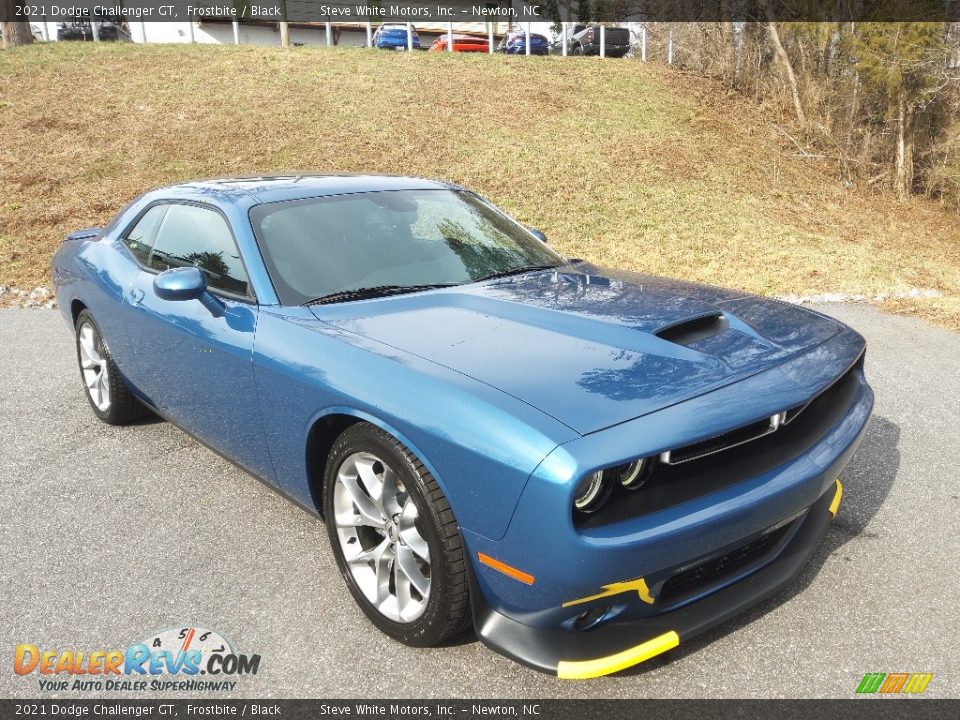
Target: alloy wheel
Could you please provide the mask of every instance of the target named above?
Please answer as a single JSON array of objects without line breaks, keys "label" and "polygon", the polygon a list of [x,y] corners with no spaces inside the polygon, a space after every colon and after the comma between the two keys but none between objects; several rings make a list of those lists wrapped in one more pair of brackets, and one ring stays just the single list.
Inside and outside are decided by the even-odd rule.
[{"label": "alloy wheel", "polygon": [[105,413],[110,407],[111,399],[109,369],[105,351],[97,329],[90,322],[82,322],[78,329],[81,371],[86,388],[91,400],[98,410]]},{"label": "alloy wheel", "polygon": [[418,508],[395,471],[373,453],[359,452],[347,457],[338,469],[333,494],[333,519],[341,551],[354,581],[368,601],[385,617],[394,622],[407,623],[417,620],[425,611],[429,598],[431,583],[429,546],[421,530]]}]

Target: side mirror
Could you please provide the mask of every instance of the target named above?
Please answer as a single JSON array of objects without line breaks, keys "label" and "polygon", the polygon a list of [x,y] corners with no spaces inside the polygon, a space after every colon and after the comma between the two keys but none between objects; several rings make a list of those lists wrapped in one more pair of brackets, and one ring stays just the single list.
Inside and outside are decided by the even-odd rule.
[{"label": "side mirror", "polygon": [[185,267],[167,270],[157,275],[153,284],[155,292],[161,299],[173,301],[193,300],[198,299],[207,291],[206,279],[202,271],[195,267]]},{"label": "side mirror", "polygon": [[206,279],[202,271],[195,267],[184,267],[171,269],[160,273],[155,278],[153,283],[154,291],[159,298],[170,301],[198,300],[215,316],[223,315],[224,307],[220,301],[208,292]]},{"label": "side mirror", "polygon": [[545,244],[549,243],[548,242],[546,235],[538,229],[530,227],[527,227],[528,230],[532,235]]}]

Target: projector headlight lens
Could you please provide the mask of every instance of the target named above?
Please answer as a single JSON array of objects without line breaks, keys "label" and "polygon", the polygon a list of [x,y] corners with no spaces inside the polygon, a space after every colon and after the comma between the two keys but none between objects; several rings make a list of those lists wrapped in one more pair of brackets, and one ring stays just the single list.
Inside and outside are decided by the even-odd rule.
[{"label": "projector headlight lens", "polygon": [[578,487],[575,494],[574,505],[577,510],[586,514],[594,512],[602,505],[606,498],[609,488],[604,478],[604,471],[600,470],[586,477]]},{"label": "projector headlight lens", "polygon": [[618,478],[621,486],[627,489],[634,490],[639,488],[645,483],[646,479],[645,473],[647,462],[646,458],[641,458],[619,468],[619,473]]}]

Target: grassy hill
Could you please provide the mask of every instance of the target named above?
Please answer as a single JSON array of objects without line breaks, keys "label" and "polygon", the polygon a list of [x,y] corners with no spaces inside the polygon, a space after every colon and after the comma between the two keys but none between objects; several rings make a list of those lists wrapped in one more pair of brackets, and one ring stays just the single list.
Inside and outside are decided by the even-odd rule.
[{"label": "grassy hill", "polygon": [[406,173],[451,179],[478,190],[528,224],[542,228],[561,253],[614,266],[682,277],[774,295],[838,292],[871,296],[927,287],[941,292],[943,297],[888,301],[887,306],[960,329],[960,220],[925,200],[901,205],[890,199],[843,187],[828,161],[800,157],[790,139],[773,125],[764,109],[704,81],[662,67],[633,61],[385,53],[368,50],[59,43],[0,52],[0,284],[47,284],[49,256],[69,229],[102,224],[126,202],[152,186],[197,177],[296,169]]}]

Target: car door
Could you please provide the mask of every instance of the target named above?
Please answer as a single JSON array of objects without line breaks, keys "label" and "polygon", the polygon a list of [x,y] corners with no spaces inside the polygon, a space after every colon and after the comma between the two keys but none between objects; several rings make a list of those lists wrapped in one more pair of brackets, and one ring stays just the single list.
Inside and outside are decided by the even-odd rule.
[{"label": "car door", "polygon": [[[218,451],[263,478],[273,479],[273,471],[263,435],[252,367],[252,355],[258,311],[248,274],[227,218],[215,207],[198,203],[171,201],[154,204],[141,217],[151,220],[143,232],[138,231],[139,222],[124,241],[141,268],[126,290],[123,306],[123,319],[132,358],[131,378],[136,386],[166,417]],[[223,313],[214,313],[198,300],[162,300],[152,286],[156,275],[166,270],[194,265],[204,273],[209,291],[222,303]]]}]

